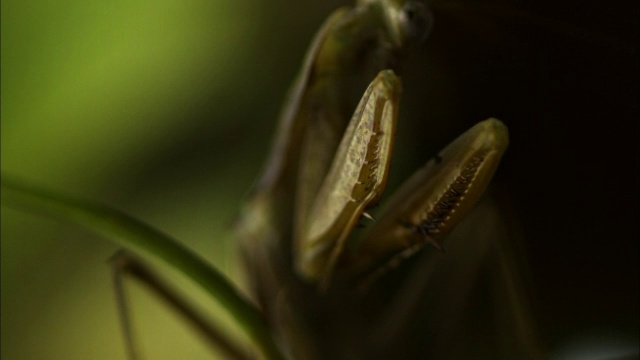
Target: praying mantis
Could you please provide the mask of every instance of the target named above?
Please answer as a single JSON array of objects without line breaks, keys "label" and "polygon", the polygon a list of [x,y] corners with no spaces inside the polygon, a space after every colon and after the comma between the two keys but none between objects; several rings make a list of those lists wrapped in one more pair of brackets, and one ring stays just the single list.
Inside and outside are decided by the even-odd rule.
[{"label": "praying mantis", "polygon": [[[363,305],[363,301],[386,288],[378,285],[403,260],[430,243],[440,248],[440,233],[449,232],[480,198],[509,142],[506,127],[499,121],[491,119],[481,123],[455,141],[409,181],[390,202],[384,214],[379,215],[362,240],[350,241],[349,236],[369,208],[380,200],[389,171],[394,130],[401,89],[400,80],[393,70],[411,41],[418,42],[428,31],[430,19],[427,13],[413,2],[361,1],[354,8],[338,10],[325,24],[314,42],[282,117],[295,130],[287,130],[287,124],[282,125],[264,175],[254,189],[236,225],[252,293],[273,330],[277,343],[292,358],[319,358],[346,356],[373,358],[397,351],[398,356],[413,357],[413,352],[402,356],[397,342],[382,350],[376,346],[366,349],[367,342],[383,335],[365,331],[367,327],[386,322],[408,315],[398,310],[385,312],[378,303],[366,310],[375,314],[376,322],[358,321],[364,315],[339,317]],[[335,311],[336,323],[324,322],[312,317],[315,312]],[[345,201],[332,198],[342,186],[353,194]],[[365,143],[360,160],[349,158],[358,143]],[[314,329],[315,322],[337,332],[328,336],[325,329]],[[343,23],[355,27],[342,34],[337,31]],[[341,44],[339,35],[350,37],[353,43]],[[348,179],[347,165],[358,174]],[[316,74],[323,71],[328,73],[326,82]],[[343,55],[347,57],[345,63],[333,61]],[[358,109],[354,101],[364,93]],[[447,257],[458,253],[447,249]],[[354,36],[360,32],[368,35],[362,38]],[[339,224],[322,225],[322,221]]]},{"label": "praying mantis", "polygon": [[[313,310],[298,311],[308,305],[297,303],[296,298],[304,295],[324,301],[328,298],[354,306],[365,300],[352,292],[353,288],[366,287],[428,244],[441,249],[437,239],[452,230],[479,199],[490,180],[508,143],[508,133],[501,121],[489,119],[477,125],[458,138],[422,169],[417,172],[398,190],[381,216],[361,239],[347,242],[352,230],[365,217],[372,219],[366,210],[377,203],[385,187],[400,99],[401,81],[389,67],[397,67],[403,51],[415,41],[426,36],[432,21],[430,14],[416,3],[399,1],[360,1],[353,9],[336,11],[325,23],[313,42],[281,117],[280,127],[263,176],[255,186],[236,226],[253,294],[271,321],[281,325],[280,331],[294,358],[327,358],[347,356],[335,349],[327,350],[318,333],[304,334],[309,322],[317,321],[330,328],[337,325],[307,318],[303,313],[329,311],[324,304]],[[349,104],[348,90],[358,87],[356,82],[371,78],[371,71],[380,71],[365,91],[358,105]],[[350,357],[376,358],[361,345]],[[358,324],[349,333],[367,333]],[[371,63],[361,63],[364,57]],[[347,112],[354,108],[353,117]]]}]

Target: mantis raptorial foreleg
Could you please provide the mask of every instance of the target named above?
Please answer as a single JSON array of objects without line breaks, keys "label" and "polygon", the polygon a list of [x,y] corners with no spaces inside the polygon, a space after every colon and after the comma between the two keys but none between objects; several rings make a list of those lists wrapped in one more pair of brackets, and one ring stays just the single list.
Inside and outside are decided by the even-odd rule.
[{"label": "mantis raptorial foreleg", "polygon": [[367,207],[375,205],[383,193],[387,178],[390,160],[390,151],[395,135],[401,87],[400,80],[391,70],[380,72],[365,92],[342,139],[331,168],[328,173],[311,208],[310,216],[297,242],[296,262],[300,272],[309,278],[314,278],[318,275],[329,276],[346,239]]},{"label": "mantis raptorial foreleg", "polygon": [[437,158],[432,160],[410,177],[392,197],[376,223],[362,239],[347,266],[352,276],[359,276],[371,271],[373,266],[380,266],[380,262],[391,256],[387,263],[375,271],[374,278],[405,258],[412,255],[429,242],[440,248],[437,241],[453,229],[480,198],[491,179],[509,142],[507,128],[497,119],[489,119],[474,126],[441,151]]}]

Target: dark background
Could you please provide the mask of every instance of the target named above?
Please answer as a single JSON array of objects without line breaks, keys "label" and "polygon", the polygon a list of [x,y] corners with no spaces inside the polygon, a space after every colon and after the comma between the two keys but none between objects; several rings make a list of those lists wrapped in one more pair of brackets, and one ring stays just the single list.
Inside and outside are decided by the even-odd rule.
[{"label": "dark background", "polygon": [[[452,128],[467,127],[477,120],[492,116],[502,119],[510,129],[511,143],[494,185],[511,206],[525,236],[524,247],[531,271],[533,301],[543,339],[553,348],[582,334],[593,343],[618,335],[638,339],[638,60],[638,7],[633,3],[562,2],[521,2],[521,7],[545,19],[536,24],[528,19],[512,22],[508,17],[484,16],[435,10],[437,22],[432,36],[420,55],[416,69],[433,63],[432,68],[421,73],[420,79],[428,88],[408,86],[406,102],[420,102],[424,93],[429,103],[414,119],[438,119]],[[411,136],[428,138],[434,127],[426,124]],[[432,79],[450,83],[439,88]]]}]

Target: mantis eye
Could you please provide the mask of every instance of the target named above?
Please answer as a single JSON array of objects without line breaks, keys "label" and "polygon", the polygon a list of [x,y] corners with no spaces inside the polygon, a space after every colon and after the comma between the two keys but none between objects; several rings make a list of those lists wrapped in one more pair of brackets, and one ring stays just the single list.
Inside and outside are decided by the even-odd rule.
[{"label": "mantis eye", "polygon": [[426,8],[423,4],[413,1],[408,1],[402,8],[400,16],[400,21],[405,37],[412,40],[421,41],[425,39],[429,34],[433,25],[433,16],[430,10]]}]

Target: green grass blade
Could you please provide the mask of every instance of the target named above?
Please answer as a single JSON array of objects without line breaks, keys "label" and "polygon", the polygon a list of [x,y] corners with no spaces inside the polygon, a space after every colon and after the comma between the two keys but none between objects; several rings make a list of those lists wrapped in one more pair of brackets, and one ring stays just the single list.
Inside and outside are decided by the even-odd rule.
[{"label": "green grass blade", "polygon": [[226,277],[206,261],[171,237],[136,219],[122,212],[103,205],[76,199],[26,185],[19,182],[7,179],[2,176],[2,205],[40,213],[60,219],[72,222],[101,234],[121,246],[143,255],[151,255],[162,260],[176,270],[182,273],[197,283],[223,306],[259,348],[267,359],[283,359],[269,332],[268,326],[259,310],[245,299]]}]

